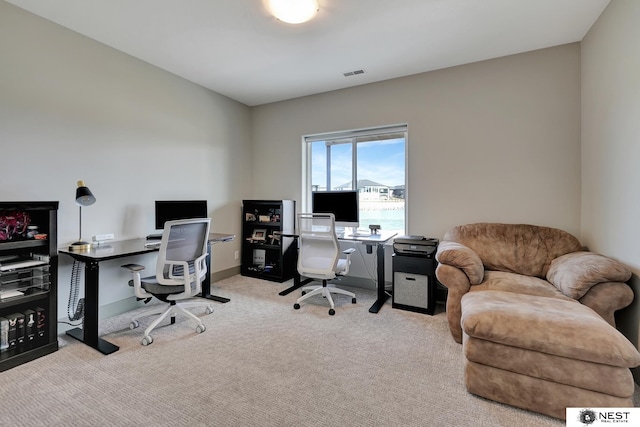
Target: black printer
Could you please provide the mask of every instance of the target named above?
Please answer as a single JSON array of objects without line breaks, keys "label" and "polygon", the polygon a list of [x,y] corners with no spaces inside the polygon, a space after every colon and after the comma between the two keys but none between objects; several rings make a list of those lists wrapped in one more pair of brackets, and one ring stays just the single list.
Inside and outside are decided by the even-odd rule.
[{"label": "black printer", "polygon": [[412,255],[430,258],[433,258],[440,240],[436,238],[428,238],[423,236],[407,235],[404,236],[395,237],[393,245],[394,253],[401,255]]}]

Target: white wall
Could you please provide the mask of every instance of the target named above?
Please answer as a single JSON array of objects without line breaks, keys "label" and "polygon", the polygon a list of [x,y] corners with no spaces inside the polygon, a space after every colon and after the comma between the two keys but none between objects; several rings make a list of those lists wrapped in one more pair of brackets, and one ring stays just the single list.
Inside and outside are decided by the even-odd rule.
[{"label": "white wall", "polygon": [[[583,40],[582,51],[582,238],[591,249],[606,254],[627,264],[634,272],[631,284],[637,297],[640,293],[640,170],[637,166],[640,155],[640,42],[640,3],[636,0],[616,0],[611,2]],[[627,337],[637,345],[640,341],[640,304],[637,299],[632,305],[619,313],[618,324]]]},{"label": "white wall", "polygon": [[[301,140],[304,135],[402,123],[408,123],[408,233],[441,238],[448,229],[455,225],[480,221],[530,223],[557,227],[578,235],[580,228],[580,48],[577,43],[562,46],[291,100],[252,108],[254,198],[288,198],[301,202]],[[375,260],[365,254],[354,257],[350,277],[370,277]],[[391,280],[390,248],[387,248],[386,279]],[[370,178],[384,183],[384,177]]]},{"label": "white wall", "polygon": [[[0,138],[2,165],[0,169],[0,200],[59,200],[59,245],[64,246],[78,238],[78,209],[74,202],[76,180],[83,178],[98,200],[94,205],[83,209],[83,237],[112,232],[120,239],[144,236],[153,231],[153,208],[155,199],[207,199],[214,231],[239,233],[241,201],[251,189],[250,148],[250,112],[248,107],[8,4],[0,1]],[[105,264],[101,274],[100,304],[105,305],[133,295],[126,283],[129,277],[117,260]],[[233,243],[215,245],[212,266],[214,272],[238,266],[233,253],[241,246],[237,238]],[[66,315],[70,258],[62,255],[59,279],[59,315]],[[133,260],[153,265],[153,257]]]},{"label": "white wall", "polygon": [[408,233],[440,237],[451,227],[459,224],[480,221],[536,223],[561,228],[578,235],[580,216],[580,49],[578,43],[533,52],[256,107],[252,109],[254,197],[301,199],[301,136],[310,134],[400,123],[409,123],[408,156]]}]

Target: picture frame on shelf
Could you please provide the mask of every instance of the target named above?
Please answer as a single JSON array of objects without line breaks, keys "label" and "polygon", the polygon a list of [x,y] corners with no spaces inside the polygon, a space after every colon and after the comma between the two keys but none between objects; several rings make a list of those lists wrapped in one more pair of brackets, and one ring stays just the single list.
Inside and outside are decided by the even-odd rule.
[{"label": "picture frame on shelf", "polygon": [[267,234],[267,230],[265,229],[254,229],[253,232],[251,239],[253,241],[265,241],[266,239]]},{"label": "picture frame on shelf", "polygon": [[269,215],[259,215],[258,218],[259,222],[271,222],[271,216]]}]

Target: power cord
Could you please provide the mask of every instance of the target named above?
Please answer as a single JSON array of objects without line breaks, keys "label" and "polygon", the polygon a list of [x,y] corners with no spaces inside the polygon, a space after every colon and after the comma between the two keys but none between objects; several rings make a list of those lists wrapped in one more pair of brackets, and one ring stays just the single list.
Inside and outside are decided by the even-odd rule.
[{"label": "power cord", "polygon": [[84,263],[74,260],[72,268],[68,306],[68,317],[70,321],[76,321],[84,318],[85,301],[84,298],[79,299],[79,295],[81,274],[81,268],[83,267]]}]

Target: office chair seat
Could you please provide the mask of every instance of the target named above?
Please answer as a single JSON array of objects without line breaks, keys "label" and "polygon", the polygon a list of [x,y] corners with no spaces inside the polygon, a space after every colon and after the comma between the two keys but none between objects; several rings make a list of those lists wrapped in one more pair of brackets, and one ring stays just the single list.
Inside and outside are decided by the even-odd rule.
[{"label": "office chair seat", "polygon": [[171,324],[175,323],[175,314],[182,314],[197,322],[196,332],[200,333],[206,330],[205,326],[196,315],[185,309],[197,306],[205,306],[205,314],[213,313],[213,309],[206,299],[195,298],[201,291],[201,285],[207,272],[206,259],[206,245],[209,232],[210,219],[201,219],[168,221],[165,225],[157,263],[155,276],[141,278],[141,273],[145,267],[134,264],[128,264],[121,266],[133,272],[133,279],[129,281],[129,285],[134,287],[135,294],[138,299],[147,302],[153,297],[167,304],[160,304],[131,318],[130,328],[135,330],[139,325],[138,319],[152,315],[160,315],[146,328],[141,344],[147,345],[152,343],[151,331],[167,317],[171,316]]}]

